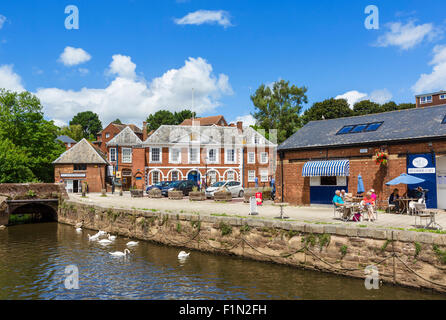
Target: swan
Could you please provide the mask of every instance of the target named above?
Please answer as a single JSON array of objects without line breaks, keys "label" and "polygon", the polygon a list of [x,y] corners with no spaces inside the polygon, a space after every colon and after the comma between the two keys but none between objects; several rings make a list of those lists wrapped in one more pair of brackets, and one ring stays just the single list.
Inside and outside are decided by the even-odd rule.
[{"label": "swan", "polygon": [[187,258],[190,254],[191,253],[186,253],[185,251],[181,251],[178,255],[178,258],[181,259]]},{"label": "swan", "polygon": [[116,238],[116,236],[108,234],[108,238],[110,241],[114,241]]},{"label": "swan", "polygon": [[92,236],[89,234],[88,235],[89,241],[94,241],[98,240],[99,236],[100,235],[96,234]]},{"label": "swan", "polygon": [[112,243],[112,241],[108,239],[102,239],[97,242],[100,243],[102,245],[106,245]]},{"label": "swan", "polygon": [[78,227],[80,228],[76,228],[76,232],[81,232],[82,230],[82,228]]},{"label": "swan", "polygon": [[130,246],[134,246],[138,245],[139,242],[137,241],[130,241],[125,245]]},{"label": "swan", "polygon": [[115,252],[108,252],[113,256],[119,257],[126,256],[128,254],[130,254],[130,251],[127,249],[125,249],[124,252],[117,251]]}]

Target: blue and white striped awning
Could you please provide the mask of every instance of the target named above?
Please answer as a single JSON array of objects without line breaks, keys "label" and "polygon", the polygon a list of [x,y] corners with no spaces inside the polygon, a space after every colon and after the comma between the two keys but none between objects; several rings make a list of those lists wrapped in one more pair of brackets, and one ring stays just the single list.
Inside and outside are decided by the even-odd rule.
[{"label": "blue and white striped awning", "polygon": [[349,160],[327,160],[325,161],[312,161],[305,163],[302,172],[302,176],[349,176]]}]

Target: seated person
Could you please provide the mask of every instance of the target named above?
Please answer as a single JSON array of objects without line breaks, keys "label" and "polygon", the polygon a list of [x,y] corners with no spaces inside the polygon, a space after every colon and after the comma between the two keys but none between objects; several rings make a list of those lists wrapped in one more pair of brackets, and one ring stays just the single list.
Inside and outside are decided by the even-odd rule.
[{"label": "seated person", "polygon": [[344,202],[346,201],[346,192],[343,188],[340,193],[340,195]]},{"label": "seated person", "polygon": [[337,207],[344,207],[345,205],[344,201],[341,196],[341,192],[340,190],[336,190],[335,195],[333,198],[333,204]]},{"label": "seated person", "polygon": [[367,192],[367,193],[364,199],[363,198],[363,203],[366,209],[367,209],[368,216],[368,220],[369,222],[371,218],[372,220],[372,221],[376,219],[374,211],[375,202],[373,198],[372,199],[372,194],[371,192]]},{"label": "seated person", "polygon": [[401,203],[397,200],[400,198],[399,194],[399,190],[398,189],[394,189],[392,193],[389,198],[389,204],[395,205],[396,210],[399,211],[399,203]]},{"label": "seated person", "polygon": [[377,196],[374,189],[372,189],[370,190],[371,196],[371,197],[374,201],[375,202],[376,202]]}]

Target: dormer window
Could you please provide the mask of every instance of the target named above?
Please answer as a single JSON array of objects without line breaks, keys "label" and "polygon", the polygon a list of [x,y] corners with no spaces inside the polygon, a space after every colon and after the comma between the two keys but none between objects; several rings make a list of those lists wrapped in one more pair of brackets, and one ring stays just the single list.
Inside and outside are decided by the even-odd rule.
[{"label": "dormer window", "polygon": [[440,94],[440,99],[443,100],[445,100],[446,98],[446,94],[442,94],[441,96]]}]

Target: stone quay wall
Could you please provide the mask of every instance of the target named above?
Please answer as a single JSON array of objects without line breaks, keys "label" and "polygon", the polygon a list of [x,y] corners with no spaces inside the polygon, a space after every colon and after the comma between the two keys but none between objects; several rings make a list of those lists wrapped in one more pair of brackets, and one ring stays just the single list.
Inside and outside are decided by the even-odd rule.
[{"label": "stone quay wall", "polygon": [[312,224],[289,221],[262,220],[257,218],[250,219],[224,216],[206,216],[176,212],[161,212],[156,210],[116,209],[64,200],[59,206],[58,222],[71,225],[82,224],[83,228],[97,230],[104,230],[113,234],[185,248],[220,254],[235,255],[244,258],[276,263],[363,279],[370,276],[366,271],[366,267],[373,265],[378,269],[380,281],[409,287],[425,289],[446,293],[446,235],[420,232],[333,225]]}]

